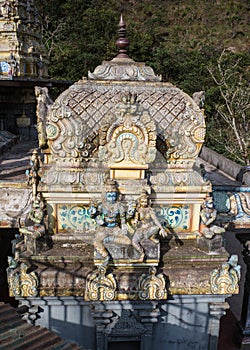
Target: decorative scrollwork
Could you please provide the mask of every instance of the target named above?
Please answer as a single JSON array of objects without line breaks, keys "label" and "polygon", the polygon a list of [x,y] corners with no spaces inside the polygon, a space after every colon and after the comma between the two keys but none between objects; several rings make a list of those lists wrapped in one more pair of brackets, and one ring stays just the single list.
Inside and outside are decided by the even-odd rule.
[{"label": "decorative scrollwork", "polygon": [[114,61],[104,62],[100,65],[96,67],[93,73],[88,72],[89,79],[96,80],[121,80],[154,81],[161,81],[161,76],[156,76],[152,68],[147,66],[143,63],[138,63],[130,59],[124,62],[119,61],[113,60]]},{"label": "decorative scrollwork", "polygon": [[[85,146],[89,144],[87,140],[90,134],[99,135],[99,140],[93,140],[97,143],[94,149],[98,148],[99,159],[107,159],[109,151],[113,157],[113,162],[120,157],[126,155],[124,148],[130,142],[132,154],[147,163],[152,162],[155,156],[156,142],[155,134],[157,126],[157,135],[162,141],[161,151],[168,162],[171,169],[192,168],[204,140],[205,132],[205,125],[203,113],[192,99],[181,91],[169,84],[153,85],[130,85],[128,94],[128,86],[118,85],[107,86],[92,79],[91,82],[81,81],[74,85],[59,96],[49,112],[47,120],[47,132],[49,146],[51,150],[52,158],[71,157],[71,158],[84,157],[89,152]],[[128,139],[119,136],[127,132]],[[143,141],[147,146],[147,151],[144,150]],[[146,138],[148,134],[148,144]],[[135,149],[138,149],[137,155]],[[137,140],[137,144],[133,141]],[[143,146],[141,151],[140,146]]]},{"label": "decorative scrollwork", "polygon": [[138,284],[139,292],[139,298],[142,300],[155,300],[165,299],[167,298],[167,294],[165,286],[165,280],[163,274],[160,274],[156,275],[156,271],[157,272],[155,267],[150,267],[149,270],[149,274],[142,274],[142,275],[139,280]]},{"label": "decorative scrollwork", "polygon": [[142,324],[137,320],[135,316],[131,311],[132,310],[128,310],[124,309],[126,310],[122,310],[121,317],[116,317],[111,323],[106,326],[105,333],[107,334],[111,334],[114,336],[120,336],[126,334],[131,334],[135,336],[139,336],[144,333],[146,332],[146,330]]},{"label": "decorative scrollwork", "polygon": [[39,283],[37,274],[33,271],[28,273],[28,267],[25,263],[21,263],[19,267],[12,257],[8,257],[9,267],[7,268],[7,272],[9,288],[9,295],[13,297],[34,297],[38,295],[38,285]]},{"label": "decorative scrollwork", "polygon": [[114,277],[111,273],[106,276],[105,277],[106,272],[106,268],[103,266],[98,266],[98,270],[97,270],[90,274],[87,278],[87,285],[86,289],[85,298],[87,300],[98,301],[96,300],[103,301],[110,301],[114,299],[116,295],[116,287],[117,285]]},{"label": "decorative scrollwork", "polygon": [[99,154],[100,160],[107,162],[111,166],[115,164],[120,166],[129,164],[133,166],[140,165],[145,165],[154,161],[156,154],[156,128],[155,124],[151,118],[149,112],[142,107],[137,100],[137,95],[129,94],[123,96],[122,102],[117,105],[116,110],[116,118],[110,118],[110,121],[105,120],[101,127],[100,136],[100,141]]},{"label": "decorative scrollwork", "polygon": [[220,268],[217,268],[212,271],[210,278],[210,282],[211,290],[212,294],[238,294],[239,290],[239,285],[238,285],[240,277],[240,265],[237,265],[238,261],[238,256],[236,255],[232,255],[228,262],[223,263]]}]

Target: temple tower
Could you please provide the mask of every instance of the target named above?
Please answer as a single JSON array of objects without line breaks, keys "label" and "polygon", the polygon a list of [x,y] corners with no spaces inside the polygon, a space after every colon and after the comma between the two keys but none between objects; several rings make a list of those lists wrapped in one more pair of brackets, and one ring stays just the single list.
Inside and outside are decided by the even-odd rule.
[{"label": "temple tower", "polygon": [[151,68],[130,58],[127,53],[128,43],[125,24],[121,16],[119,25],[118,54],[112,61],[105,61],[92,72],[62,93],[53,104],[48,103],[48,97],[43,89],[39,89],[40,103],[38,114],[38,136],[44,155],[44,162],[39,158],[37,150],[33,151],[28,179],[31,193],[30,211],[27,218],[20,218],[19,234],[13,242],[14,257],[9,259],[8,278],[10,294],[29,308],[26,317],[34,322],[55,330],[89,349],[103,350],[122,349],[216,350],[220,318],[228,307],[225,300],[232,294],[238,294],[240,273],[237,256],[230,257],[223,245],[222,233],[224,229],[215,225],[216,213],[211,196],[211,183],[202,177],[194,165],[204,141],[206,128],[204,113],[192,98],[172,84],[163,82]]},{"label": "temple tower", "polygon": [[37,11],[32,0],[0,0],[0,7],[0,78],[5,79],[11,79],[28,77],[31,78],[48,78],[48,62],[45,49],[41,44],[41,30]]}]

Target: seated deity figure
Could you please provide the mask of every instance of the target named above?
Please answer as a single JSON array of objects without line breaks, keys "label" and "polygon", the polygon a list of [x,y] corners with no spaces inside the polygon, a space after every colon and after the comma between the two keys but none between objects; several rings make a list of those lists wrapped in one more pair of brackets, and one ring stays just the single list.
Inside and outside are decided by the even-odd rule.
[{"label": "seated deity figure", "polygon": [[115,181],[109,179],[105,185],[105,189],[104,198],[102,202],[96,205],[92,204],[89,210],[91,217],[95,218],[98,227],[95,233],[94,243],[94,247],[97,252],[101,255],[104,260],[103,263],[104,265],[108,263],[110,259],[110,254],[106,246],[106,245],[111,243],[121,246],[127,245],[131,245],[131,240],[128,236],[128,229],[126,223],[126,215],[125,210],[123,206],[118,199],[118,192]]},{"label": "seated deity figure", "polygon": [[217,214],[217,210],[214,208],[213,199],[212,197],[207,197],[204,202],[202,206],[202,209],[200,213],[201,222],[200,225],[200,231],[204,236],[205,238],[209,239],[213,238],[216,234],[220,234],[226,231],[225,230],[225,229],[221,227],[212,224],[216,219]]},{"label": "seated deity figure", "polygon": [[26,222],[24,227],[20,227],[19,230],[24,239],[24,249],[29,252],[33,254],[36,254],[36,240],[41,237],[45,234],[45,229],[44,218],[45,214],[44,209],[44,203],[41,197],[40,193],[38,193],[32,200],[32,208],[28,215],[28,219]]},{"label": "seated deity figure", "polygon": [[135,249],[141,254],[139,260],[142,261],[144,260],[145,254],[144,248],[142,247],[141,242],[145,239],[149,239],[156,244],[160,242],[156,236],[158,234],[162,236],[162,237],[166,237],[168,234],[162,226],[153,210],[150,206],[149,197],[146,191],[143,191],[142,195],[139,198],[134,218],[134,222],[135,230],[132,240],[132,244]]}]

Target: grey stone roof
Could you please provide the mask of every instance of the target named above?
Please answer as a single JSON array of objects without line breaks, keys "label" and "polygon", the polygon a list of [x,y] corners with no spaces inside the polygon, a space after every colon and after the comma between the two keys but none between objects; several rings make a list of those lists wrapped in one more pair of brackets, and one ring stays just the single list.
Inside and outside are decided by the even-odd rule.
[{"label": "grey stone roof", "polygon": [[85,350],[81,347],[80,347],[75,344],[69,344],[64,340],[54,333],[46,329],[39,326],[34,326],[28,323],[24,320],[22,320],[20,316],[14,308],[8,304],[0,302],[0,349],[3,350],[52,350]]}]

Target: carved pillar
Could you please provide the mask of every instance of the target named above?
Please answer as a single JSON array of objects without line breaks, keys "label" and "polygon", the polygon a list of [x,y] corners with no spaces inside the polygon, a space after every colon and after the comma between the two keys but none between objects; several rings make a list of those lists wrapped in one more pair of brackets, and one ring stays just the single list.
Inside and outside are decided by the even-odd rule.
[{"label": "carved pillar", "polygon": [[146,330],[146,332],[142,335],[141,340],[142,340],[142,344],[141,348],[144,350],[151,350],[152,348],[151,342],[152,342],[153,325],[158,322],[158,318],[160,315],[160,311],[158,307],[154,307],[154,308],[150,310],[144,309],[145,310],[140,310],[139,315],[142,323]]},{"label": "carved pillar", "polygon": [[208,337],[209,335],[208,344],[208,350],[212,350],[217,349],[220,323],[220,318],[224,315],[225,315],[226,311],[229,307],[229,304],[226,302],[215,302],[209,304],[209,316],[210,316],[208,328]]},{"label": "carved pillar", "polygon": [[107,350],[108,345],[107,340],[106,332],[105,331],[107,326],[111,321],[112,315],[113,317],[113,312],[110,310],[106,309],[107,305],[104,304],[106,303],[93,303],[92,306],[93,310],[92,312],[92,316],[95,322],[96,326],[96,350]]}]

